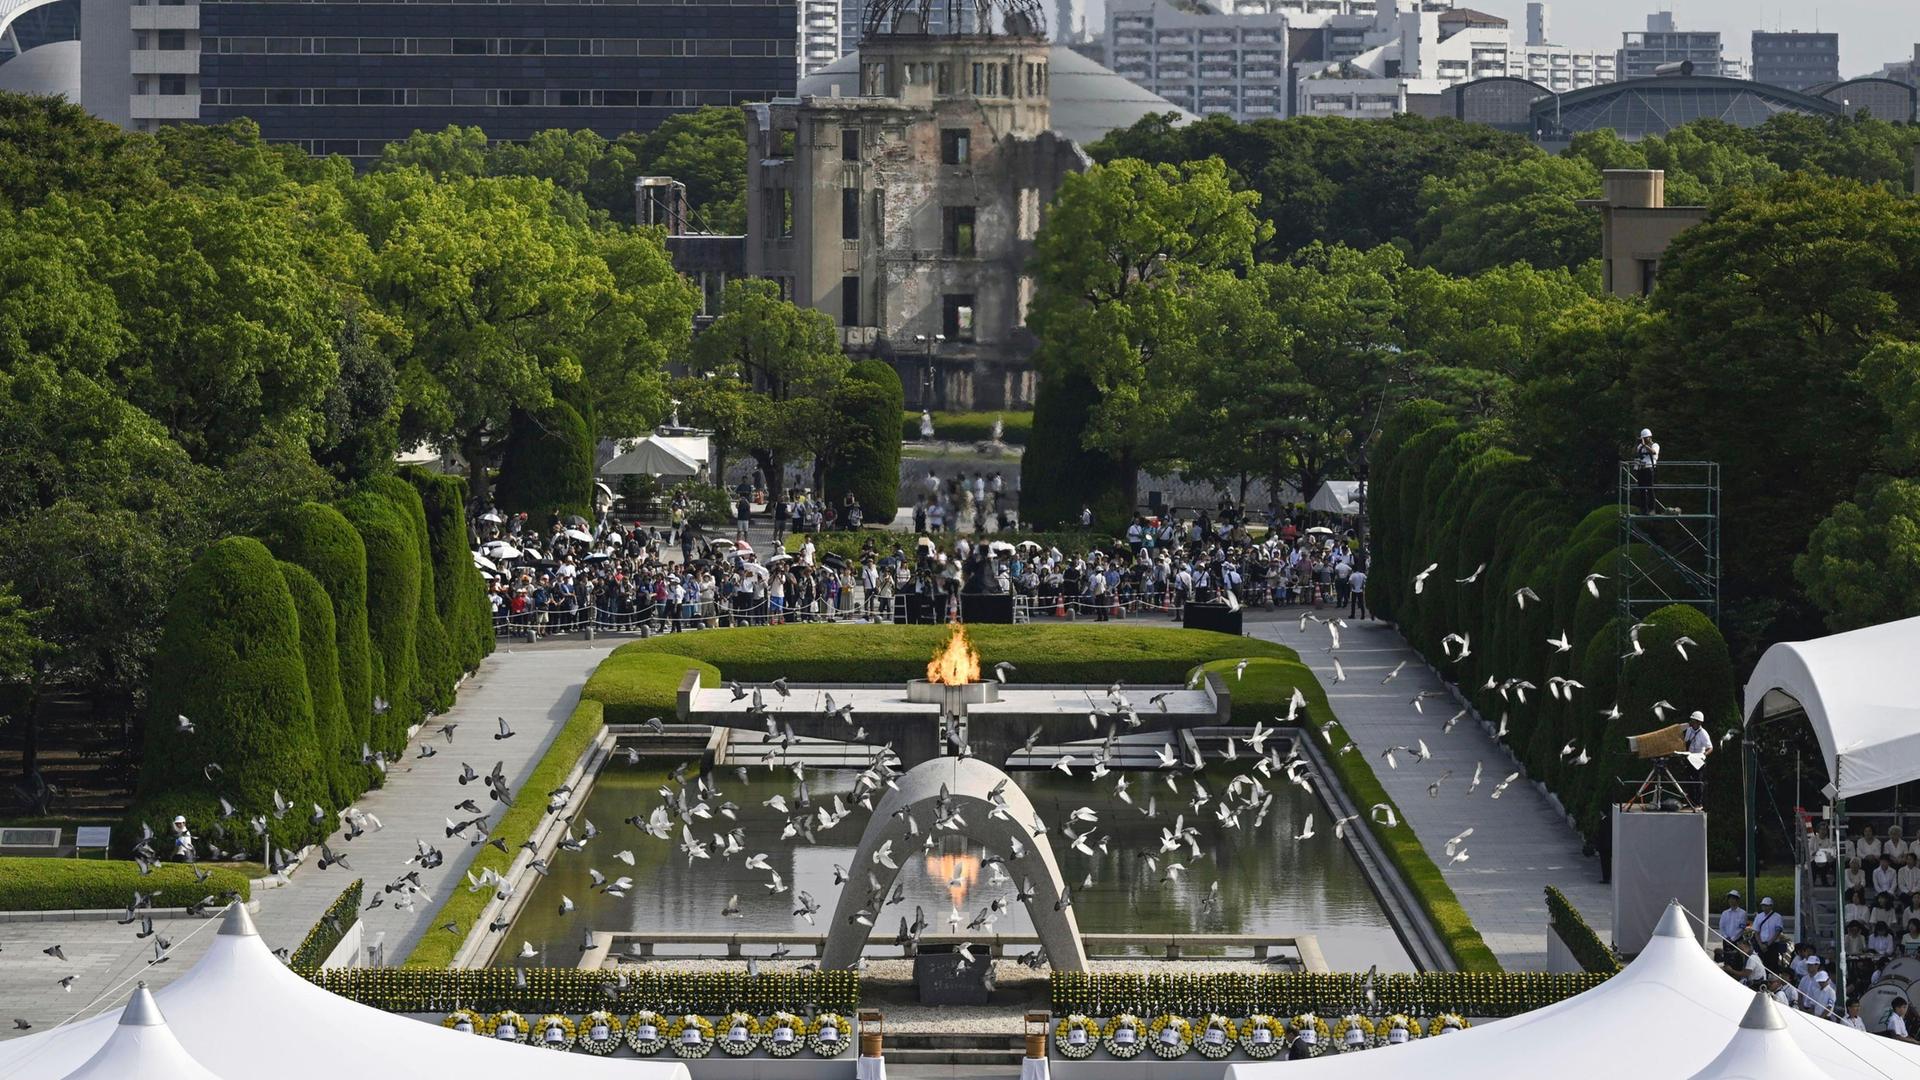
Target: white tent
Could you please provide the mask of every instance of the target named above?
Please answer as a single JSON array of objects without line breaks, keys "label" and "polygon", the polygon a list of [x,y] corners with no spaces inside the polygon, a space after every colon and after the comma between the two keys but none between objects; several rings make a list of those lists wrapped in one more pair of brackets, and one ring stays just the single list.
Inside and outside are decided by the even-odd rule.
[{"label": "white tent", "polygon": [[[243,905],[230,906],[218,934],[199,963],[152,996],[165,1008],[170,1029],[188,1053],[223,1080],[340,1080],[346,1078],[538,1075],[546,1080],[690,1080],[687,1068],[677,1061],[612,1059],[511,1045],[389,1013],[335,996],[300,977],[275,958],[258,936]],[[0,1076],[10,1080],[62,1080],[94,1055],[114,1032],[116,1017],[107,1013],[90,1020],[0,1043]]]},{"label": "white tent", "polygon": [[[1718,968],[1704,952],[1683,908],[1671,904],[1645,949],[1625,970],[1590,991],[1537,1010],[1437,1038],[1418,1039],[1410,1044],[1306,1061],[1232,1065],[1227,1080],[1329,1080],[1419,1077],[1423,1080],[1482,1080],[1550,1074],[1557,1080],[1616,1080],[1620,1077],[1687,1078],[1706,1068],[1730,1041],[1750,1005],[1752,994]],[[1920,1046],[1904,1045],[1795,1012],[1781,1016],[1793,1041],[1828,1080],[1880,1080],[1895,1076],[1920,1076]]]},{"label": "white tent", "polygon": [[663,436],[649,436],[615,457],[599,470],[601,476],[640,475],[674,477],[691,477],[699,474],[704,463],[694,458]]},{"label": "white tent", "polygon": [[203,1066],[184,1049],[167,1025],[152,995],[143,982],[134,992],[112,1032],[98,1051],[67,1076],[66,1080],[221,1080],[218,1076]]},{"label": "white tent", "polygon": [[1356,515],[1359,511],[1360,485],[1358,481],[1346,480],[1328,480],[1315,492],[1308,504],[1308,509],[1347,516]]},{"label": "white tent", "polygon": [[1807,641],[1774,644],[1762,656],[1743,690],[1748,724],[1803,710],[1819,742],[1837,797],[1842,799],[1920,779],[1920,664],[1920,618],[1912,618]]},{"label": "white tent", "polygon": [[1788,1030],[1783,1008],[1764,992],[1756,992],[1739,1028],[1718,1056],[1691,1080],[1825,1080],[1826,1075],[1803,1053]]}]

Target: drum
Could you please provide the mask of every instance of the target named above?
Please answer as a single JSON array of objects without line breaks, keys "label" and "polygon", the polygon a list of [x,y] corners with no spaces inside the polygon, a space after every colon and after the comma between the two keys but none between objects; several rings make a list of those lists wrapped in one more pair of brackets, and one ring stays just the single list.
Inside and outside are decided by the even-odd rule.
[{"label": "drum", "polygon": [[1887,970],[1886,976],[1904,980],[1910,984],[1920,984],[1920,957],[1902,957],[1892,961]]},{"label": "drum", "polygon": [[1866,1026],[1866,1030],[1872,1033],[1883,1033],[1887,1027],[1887,1019],[1891,1012],[1894,1000],[1909,998],[1909,980],[1889,976],[1865,992],[1860,998],[1861,1016]]}]

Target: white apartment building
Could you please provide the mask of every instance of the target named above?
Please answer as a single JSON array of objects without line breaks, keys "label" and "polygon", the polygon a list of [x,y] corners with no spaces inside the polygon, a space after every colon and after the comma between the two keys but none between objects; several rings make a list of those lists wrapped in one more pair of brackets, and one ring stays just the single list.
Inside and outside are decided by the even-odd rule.
[{"label": "white apartment building", "polygon": [[[804,79],[837,60],[843,54],[842,0],[797,0],[797,37],[796,59],[799,78]],[[858,18],[859,6],[849,3],[853,17]]]},{"label": "white apartment building", "polygon": [[[1297,63],[1293,115],[1338,116],[1361,119],[1378,118],[1407,110],[1410,95],[1437,95],[1448,87],[1479,79],[1506,75],[1509,70],[1509,33],[1506,21],[1471,9],[1379,0],[1368,25],[1355,27],[1336,22],[1329,30],[1329,59]],[[1351,56],[1341,56],[1357,37],[1364,50]]]},{"label": "white apartment building", "polygon": [[1106,20],[1107,65],[1131,81],[1196,114],[1222,114],[1245,120],[1288,116],[1288,15],[1284,13],[1204,14],[1178,8],[1163,0],[1108,0]]}]

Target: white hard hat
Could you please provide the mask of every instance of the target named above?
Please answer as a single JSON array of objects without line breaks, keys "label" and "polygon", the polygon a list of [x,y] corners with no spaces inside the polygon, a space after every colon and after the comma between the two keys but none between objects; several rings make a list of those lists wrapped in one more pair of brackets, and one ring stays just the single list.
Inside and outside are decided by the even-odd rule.
[{"label": "white hard hat", "polygon": [[1650,429],[1644,428],[1639,432],[1640,437],[1645,438],[1651,437],[1653,434]]}]

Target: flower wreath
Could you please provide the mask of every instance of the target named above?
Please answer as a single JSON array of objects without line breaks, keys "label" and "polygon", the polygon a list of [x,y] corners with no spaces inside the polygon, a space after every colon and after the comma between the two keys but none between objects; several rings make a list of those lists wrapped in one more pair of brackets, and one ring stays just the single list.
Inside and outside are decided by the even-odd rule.
[{"label": "flower wreath", "polygon": [[[681,1058],[695,1059],[707,1057],[714,1045],[714,1024],[702,1017],[690,1013],[667,1021],[666,1032],[674,1053]],[[685,1036],[689,1032],[697,1032],[697,1038],[689,1039]]]},{"label": "flower wreath", "polygon": [[1231,1018],[1217,1013],[1210,1014],[1196,1023],[1197,1035],[1194,1048],[1204,1057],[1213,1060],[1220,1060],[1230,1056],[1240,1034],[1238,1026]]},{"label": "flower wreath", "polygon": [[[765,1034],[763,1044],[774,1058],[787,1058],[798,1054],[805,1045],[809,1029],[807,1021],[799,1015],[785,1011],[776,1011],[764,1022]],[[784,1039],[780,1037],[783,1029],[787,1035]]]},{"label": "flower wreath", "polygon": [[1325,1052],[1331,1040],[1330,1028],[1325,1021],[1313,1013],[1303,1013],[1292,1018],[1289,1023],[1289,1029],[1297,1039],[1303,1035],[1310,1035],[1308,1042],[1310,1056],[1317,1057]]},{"label": "flower wreath", "polygon": [[460,1008],[455,1010],[444,1018],[442,1026],[450,1030],[461,1031],[464,1024],[464,1032],[483,1035],[487,1033],[487,1017],[471,1009]]},{"label": "flower wreath", "polygon": [[533,1041],[546,1048],[564,1052],[571,1049],[575,1041],[577,1030],[574,1022],[570,1017],[557,1013],[551,1013],[541,1016],[533,1026],[534,1035]]},{"label": "flower wreath", "polygon": [[1064,1057],[1071,1060],[1082,1060],[1091,1056],[1101,1040],[1101,1030],[1098,1024],[1083,1014],[1074,1013],[1060,1020],[1055,1026],[1054,1041],[1058,1052]]},{"label": "flower wreath", "polygon": [[[1341,1052],[1371,1048],[1378,1044],[1379,1035],[1373,1022],[1363,1015],[1355,1013],[1346,1015],[1335,1024],[1332,1031],[1333,1050]],[[1361,1032],[1361,1039],[1353,1040],[1351,1032]]]},{"label": "flower wreath", "polygon": [[743,1057],[750,1055],[758,1046],[762,1032],[760,1022],[750,1013],[737,1011],[727,1015],[717,1029],[724,1033],[718,1040],[719,1049],[728,1056]]},{"label": "flower wreath", "polygon": [[[503,1010],[488,1017],[486,1023],[486,1035],[504,1041],[525,1042],[530,1032],[530,1024],[524,1016],[512,1010]],[[502,1034],[503,1029],[513,1034]]]},{"label": "flower wreath", "polygon": [[660,1013],[650,1010],[642,1010],[630,1016],[625,1023],[625,1039],[630,1049],[640,1056],[654,1056],[666,1046],[668,1022]]},{"label": "flower wreath", "polygon": [[609,1056],[622,1043],[623,1025],[618,1016],[606,1010],[597,1010],[582,1017],[577,1026],[575,1045],[586,1053],[598,1056]]},{"label": "flower wreath", "polygon": [[1285,1023],[1269,1014],[1254,1014],[1244,1023],[1241,1035],[1241,1044],[1246,1053],[1255,1060],[1265,1060],[1273,1058],[1285,1047],[1287,1040],[1287,1029]]},{"label": "flower wreath", "polygon": [[[1395,1045],[1411,1041],[1424,1035],[1424,1030],[1419,1021],[1401,1013],[1395,1013],[1380,1021],[1377,1026],[1380,1045]],[[1395,1039],[1395,1033],[1401,1031],[1406,1033],[1403,1038]]]},{"label": "flower wreath", "polygon": [[1190,1021],[1168,1014],[1162,1014],[1151,1022],[1148,1029],[1149,1043],[1156,1056],[1170,1060],[1183,1056],[1192,1045],[1192,1031]]},{"label": "flower wreath", "polygon": [[1126,1060],[1136,1057],[1143,1046],[1145,1023],[1134,1013],[1121,1013],[1109,1019],[1104,1027],[1102,1035],[1102,1046],[1109,1055],[1117,1059]]},{"label": "flower wreath", "polygon": [[1431,1036],[1438,1036],[1446,1032],[1450,1027],[1455,1030],[1464,1030],[1472,1025],[1465,1017],[1458,1013],[1441,1013],[1434,1017],[1429,1026],[1427,1034]]},{"label": "flower wreath", "polygon": [[[851,1024],[838,1013],[824,1012],[817,1015],[812,1025],[808,1045],[820,1057],[834,1057],[844,1052],[850,1040]],[[832,1037],[823,1037],[830,1033]]]}]

